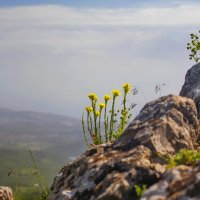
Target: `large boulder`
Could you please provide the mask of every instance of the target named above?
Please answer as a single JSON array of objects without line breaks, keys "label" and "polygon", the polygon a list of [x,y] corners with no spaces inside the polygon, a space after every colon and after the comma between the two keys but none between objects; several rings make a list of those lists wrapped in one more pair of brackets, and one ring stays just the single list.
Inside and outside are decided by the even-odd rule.
[{"label": "large boulder", "polygon": [[48,199],[51,200],[135,200],[139,199],[135,190],[135,185],[142,186],[144,183],[148,187],[159,181],[165,171],[165,164],[159,155],[164,154],[173,154],[182,148],[195,149],[199,132],[199,123],[195,103],[190,99],[183,97],[169,95],[149,103],[142,109],[140,113],[130,124],[119,139],[112,144],[106,144],[97,146],[89,150],[75,161],[67,166],[63,167],[59,173],[55,178],[52,187],[52,191]]},{"label": "large boulder", "polygon": [[182,96],[190,98],[194,100],[197,106],[198,112],[200,112],[200,63],[198,63],[188,70],[185,77],[185,82],[180,92],[180,96]]},{"label": "large boulder", "polygon": [[199,121],[198,121],[196,108],[194,102],[187,98],[171,95],[159,98],[159,99],[146,104],[137,117],[132,121],[124,132],[121,137],[114,146],[118,146],[121,148],[126,148],[130,146],[131,149],[137,144],[143,145],[149,148],[155,155],[159,153],[162,154],[173,154],[182,148],[187,148],[194,149],[194,146],[198,138]]}]

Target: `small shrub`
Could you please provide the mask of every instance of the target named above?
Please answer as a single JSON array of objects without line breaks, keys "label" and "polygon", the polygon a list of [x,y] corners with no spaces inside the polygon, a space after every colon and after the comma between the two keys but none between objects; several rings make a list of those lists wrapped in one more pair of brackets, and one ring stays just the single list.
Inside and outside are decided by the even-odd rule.
[{"label": "small shrub", "polygon": [[[191,40],[191,42],[189,43],[187,43],[187,48],[190,52],[189,57],[190,60],[194,60],[197,64],[199,62],[200,56],[199,58],[200,54],[200,45],[199,36],[196,34],[190,34]],[[199,32],[200,34],[200,31]]]},{"label": "small shrub", "polygon": [[168,163],[167,168],[172,168],[176,166],[184,164],[185,165],[195,165],[200,159],[200,153],[194,150],[182,149],[176,154],[177,155],[171,157],[168,159]]},{"label": "small shrub", "polygon": [[[88,95],[91,105],[85,108],[86,114],[86,127],[85,124],[84,113],[83,111],[82,120],[82,125],[84,137],[86,143],[88,147],[92,147],[91,146],[88,141],[86,133],[89,133],[90,138],[92,141],[93,145],[96,145],[101,144],[105,142],[111,142],[118,138],[120,138],[119,137],[126,127],[131,116],[130,111],[134,108],[136,104],[133,104],[129,106],[127,106],[127,96],[130,92],[131,91],[131,87],[129,83],[127,83],[123,85],[123,95],[122,108],[120,109],[116,109],[115,105],[117,100],[120,95],[121,97],[121,92],[117,89],[112,90],[112,95],[105,95],[104,98],[104,102],[98,103],[97,104],[98,99],[97,95],[95,93],[91,93]],[[138,93],[137,92],[136,88],[132,89],[134,95]],[[101,127],[102,117],[103,119],[103,131],[102,129],[102,125]],[[110,108],[109,106],[109,102],[111,102]]]}]

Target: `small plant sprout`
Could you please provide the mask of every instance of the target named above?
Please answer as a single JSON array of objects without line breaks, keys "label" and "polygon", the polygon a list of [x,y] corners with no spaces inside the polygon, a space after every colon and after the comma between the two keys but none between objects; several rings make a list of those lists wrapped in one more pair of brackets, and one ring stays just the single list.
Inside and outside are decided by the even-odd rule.
[{"label": "small plant sprout", "polygon": [[172,168],[176,166],[184,164],[185,165],[193,165],[197,164],[197,163],[200,159],[200,152],[194,151],[196,150],[181,149],[176,155],[171,157],[167,159],[167,164],[168,162],[167,168]]},{"label": "small plant sprout", "polygon": [[[91,93],[88,95],[91,105],[86,107],[85,110],[87,116],[86,119],[87,126],[85,126],[85,122],[84,113],[83,111],[82,120],[82,125],[84,138],[86,143],[89,148],[93,145],[97,145],[101,144],[105,142],[112,142],[120,136],[126,127],[131,116],[130,112],[134,107],[132,103],[128,108],[127,103],[127,96],[130,92],[131,90],[131,86],[128,82],[123,85],[123,95],[122,105],[123,105],[121,109],[116,109],[116,103],[117,99],[121,96],[121,94],[120,90],[116,89],[112,90],[112,95],[106,94],[103,99],[105,101],[97,104],[98,98],[96,94],[95,93]],[[87,136],[87,132],[89,134],[91,141],[92,139],[92,144],[89,144]],[[110,101],[110,106],[109,104]]]},{"label": "small plant sprout", "polygon": [[[197,64],[199,62],[200,56],[200,45],[199,36],[196,34],[190,34],[191,40],[191,42],[189,43],[187,43],[187,48],[190,52],[189,57],[190,60],[194,60]],[[200,31],[199,32],[200,34]]]},{"label": "small plant sprout", "polygon": [[147,185],[143,184],[140,188],[140,186],[136,184],[137,185],[134,185],[135,190],[137,195],[139,198],[143,195],[147,188]]}]

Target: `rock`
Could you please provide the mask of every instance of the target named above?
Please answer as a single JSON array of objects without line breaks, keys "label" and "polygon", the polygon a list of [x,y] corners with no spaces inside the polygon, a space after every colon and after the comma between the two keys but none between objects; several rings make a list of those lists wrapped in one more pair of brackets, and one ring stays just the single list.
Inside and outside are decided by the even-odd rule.
[{"label": "rock", "polygon": [[194,149],[194,145],[198,139],[199,131],[199,122],[197,117],[197,113],[195,105],[193,101],[187,98],[176,96],[170,95],[168,96],[162,97],[145,105],[139,114],[127,128],[124,132],[121,137],[116,143],[121,149],[124,145],[126,149],[129,145],[132,149],[136,144],[140,144],[145,146],[149,148],[155,155],[159,153],[162,154],[166,154],[168,153],[173,154],[182,148]]},{"label": "rock", "polygon": [[135,190],[135,185],[142,186],[144,183],[148,187],[158,182],[165,171],[165,165],[159,155],[168,153],[172,154],[183,148],[194,149],[198,133],[199,122],[197,117],[197,113],[194,101],[184,97],[170,95],[163,97],[144,106],[140,113],[127,128],[119,139],[112,144],[99,145],[88,151],[69,165],[62,168],[60,172],[55,178],[52,187],[52,191],[48,199],[51,200],[135,200],[139,199]]},{"label": "rock", "polygon": [[0,186],[0,200],[14,200],[14,197],[12,191],[10,187]]},{"label": "rock", "polygon": [[199,63],[195,65],[190,69],[189,69],[185,77],[185,82],[180,92],[180,96],[182,96],[190,98],[194,100],[197,106],[198,112],[200,111],[200,63]]},{"label": "rock", "polygon": [[111,145],[101,145],[101,146],[86,152],[82,157],[78,159],[73,163],[63,168],[55,179],[52,189],[53,190],[49,198],[50,199],[55,199],[59,200],[64,199],[94,200],[119,199],[130,199],[133,197],[137,198],[136,194],[134,190],[134,184],[142,184],[144,181],[147,185],[151,185],[157,182],[160,176],[161,172],[159,172],[159,165],[155,165],[150,162],[151,153],[149,149],[143,146],[139,146],[133,149],[127,151],[119,150],[113,150]]},{"label": "rock", "polygon": [[199,200],[200,198],[200,165],[194,167],[182,165],[179,166],[165,173],[161,181],[160,181],[152,186],[145,192],[143,196],[140,200]]}]

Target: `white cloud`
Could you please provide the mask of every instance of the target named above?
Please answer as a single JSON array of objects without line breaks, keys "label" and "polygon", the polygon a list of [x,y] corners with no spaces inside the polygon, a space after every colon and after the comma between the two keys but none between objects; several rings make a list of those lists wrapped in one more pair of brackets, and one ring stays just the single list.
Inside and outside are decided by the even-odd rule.
[{"label": "white cloud", "polygon": [[200,5],[183,5],[175,7],[166,7],[168,8],[160,7],[156,8],[152,7],[144,8],[110,9],[88,9],[84,8],[78,9],[62,6],[48,5],[50,6],[28,6],[24,7],[4,8],[0,8],[0,13],[1,25],[4,20],[5,25],[16,25],[20,26],[24,23],[30,26],[35,25],[43,25],[47,26],[49,25],[53,25],[57,27],[61,25],[65,25],[74,27],[79,26],[133,26],[140,25],[138,26],[155,25],[185,25],[198,24],[200,15],[199,11]]},{"label": "white cloud", "polygon": [[[98,48],[115,45],[121,43],[132,35],[136,42],[142,42],[145,40],[153,39],[159,35],[162,30],[160,26],[164,27],[173,26],[177,28],[199,24],[200,12],[199,13],[200,6],[183,6],[168,8],[160,8],[116,9],[78,9],[52,5],[50,6],[32,6],[8,8],[0,8],[0,18],[1,34],[0,36],[2,48],[9,47],[13,47],[19,45],[33,45],[59,46],[62,48],[85,48],[89,47],[93,48],[97,47]],[[61,51],[56,49],[52,52],[59,52]]]},{"label": "white cloud", "polygon": [[[144,8],[110,9],[79,9],[62,6],[48,5],[50,6],[33,6],[6,8],[0,8],[0,84],[0,92],[3,97],[0,106],[11,107],[22,109],[33,109],[56,112],[67,113],[74,115],[78,115],[82,106],[87,102],[83,99],[89,91],[96,90],[100,95],[116,86],[120,87],[120,83],[129,81],[137,85],[144,90],[149,99],[155,96],[153,92],[155,84],[162,81],[167,84],[165,92],[178,92],[181,85],[188,62],[186,56],[185,45],[189,32],[198,30],[200,15],[200,6],[189,5],[163,8],[148,7]],[[14,93],[17,98],[13,98]],[[186,65],[181,69],[182,65]],[[20,102],[16,103],[16,99]]]}]

